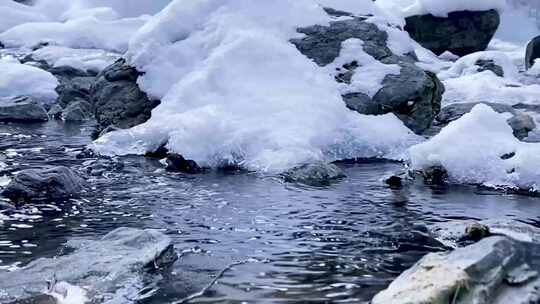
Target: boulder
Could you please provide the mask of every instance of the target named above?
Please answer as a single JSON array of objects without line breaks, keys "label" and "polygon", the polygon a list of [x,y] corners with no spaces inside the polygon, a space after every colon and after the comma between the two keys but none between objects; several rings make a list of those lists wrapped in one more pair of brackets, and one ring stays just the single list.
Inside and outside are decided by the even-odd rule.
[{"label": "boulder", "polygon": [[47,112],[43,106],[30,97],[22,96],[24,97],[8,98],[0,98],[0,122],[41,122],[48,121],[48,117]]},{"label": "boulder", "polygon": [[[505,104],[491,103],[482,103],[487,105],[497,112],[500,113],[508,113],[512,114],[512,117],[508,119],[508,124],[512,127],[514,135],[521,140],[527,137],[529,132],[536,128],[536,125],[532,117],[524,113],[517,110],[513,107]],[[442,128],[451,122],[457,120],[465,114],[470,112],[478,103],[456,103],[444,107],[436,118],[433,124],[435,128]]]},{"label": "boulder", "polygon": [[427,255],[411,268],[403,273],[385,290],[376,295],[372,300],[371,304],[429,304],[443,303],[464,304],[468,303],[485,304],[502,304],[513,303],[517,304],[536,303],[540,302],[540,258],[536,253],[540,249],[540,245],[532,243],[523,243],[500,235],[486,238],[475,244],[446,253],[432,253]]},{"label": "boulder", "polygon": [[82,99],[77,98],[77,99],[70,103],[62,112],[62,120],[67,121],[78,122],[87,120],[92,118],[91,105],[86,101]]},{"label": "boulder", "polygon": [[504,69],[500,66],[495,63],[494,60],[488,60],[480,59],[476,61],[475,65],[478,66],[478,72],[482,72],[487,70],[491,71],[496,75],[500,77],[504,77]]},{"label": "boulder", "polygon": [[406,24],[404,29],[409,33],[411,37],[424,47],[434,52],[435,54],[440,55],[447,51],[460,56],[464,56],[476,52],[485,50],[498,28],[500,23],[500,14],[495,10],[489,10],[487,11],[461,11],[449,13],[447,17],[437,17],[430,14],[426,15],[419,15],[411,16],[406,18]]},{"label": "boulder", "polygon": [[317,163],[313,164],[307,164],[296,167],[281,174],[285,182],[302,184],[317,187],[328,186],[337,181],[345,177],[344,172],[337,166],[333,164],[323,163]]},{"label": "boulder", "polygon": [[90,100],[95,112],[95,117],[98,124],[96,133],[98,134],[109,126],[113,125],[118,128],[125,129],[144,123],[150,118],[152,109],[159,105],[159,101],[150,99],[145,93],[141,91],[136,83],[139,73],[135,68],[128,66],[125,60],[121,59],[105,69],[97,76],[97,80],[92,86],[90,90]]},{"label": "boulder", "polygon": [[3,196],[15,202],[20,203],[32,201],[66,199],[79,196],[85,187],[84,182],[74,171],[66,167],[55,167],[48,169],[31,169],[20,171],[12,180],[1,193]]},{"label": "boulder", "polygon": [[82,99],[88,102],[90,101],[90,89],[95,80],[95,77],[77,77],[69,78],[63,77],[65,78],[60,78],[60,85],[55,89],[58,94],[57,103],[63,108],[69,105],[71,102]]},{"label": "boulder", "polygon": [[[414,132],[419,133],[430,127],[432,121],[439,112],[444,87],[435,74],[421,70],[413,63],[415,56],[397,56],[387,47],[388,34],[378,28],[375,24],[366,22],[364,17],[353,17],[349,19],[330,22],[329,26],[317,25],[298,29],[305,37],[290,40],[300,52],[312,60],[320,66],[326,66],[332,63],[339,56],[343,42],[352,38],[363,40],[363,50],[377,60],[385,64],[396,64],[401,68],[400,75],[387,75],[382,82],[382,88],[371,97],[363,92],[355,92],[347,93],[342,96],[347,107],[362,114],[375,115],[394,113]],[[356,69],[361,68],[356,61],[350,63],[338,68],[335,78],[340,83],[349,84]]]},{"label": "boulder", "polygon": [[48,112],[47,112],[50,118],[55,119],[61,119],[62,115],[63,108],[58,104],[53,104],[55,105],[52,105]]},{"label": "boulder", "polygon": [[526,50],[525,62],[525,66],[527,70],[531,68],[534,64],[536,59],[540,58],[540,36],[537,36],[528,43]]}]

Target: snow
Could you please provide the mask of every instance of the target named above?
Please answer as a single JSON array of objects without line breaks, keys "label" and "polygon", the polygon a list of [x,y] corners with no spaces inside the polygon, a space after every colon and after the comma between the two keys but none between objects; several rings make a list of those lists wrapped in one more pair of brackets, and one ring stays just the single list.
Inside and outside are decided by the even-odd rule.
[{"label": "snow", "polygon": [[76,49],[58,46],[46,46],[31,53],[32,58],[39,61],[41,60],[45,61],[50,65],[54,67],[63,66],[70,66],[82,70],[99,72],[119,59],[122,56],[119,54],[96,49]]},{"label": "snow", "polygon": [[25,23],[32,22],[38,22],[46,20],[44,16],[40,14],[28,9],[27,6],[17,3],[11,0],[0,0],[0,33],[14,26]]},{"label": "snow", "polygon": [[445,0],[447,1],[439,0],[377,0],[376,4],[384,10],[389,11],[399,16],[406,17],[416,15],[433,14],[431,15],[442,17],[447,17],[449,12],[464,11],[481,11],[495,9],[501,12],[507,7],[506,0]]},{"label": "snow", "polygon": [[484,51],[482,52],[478,52],[464,56],[455,62],[449,70],[439,73],[438,75],[441,80],[444,80],[478,73],[478,67],[475,63],[480,60],[489,60],[494,62],[494,64],[500,66],[503,70],[505,78],[517,80],[518,76],[518,70],[512,61],[504,52],[496,51]]},{"label": "snow", "polygon": [[[407,147],[422,140],[405,127],[394,115],[366,116],[348,110],[341,99],[339,86],[329,73],[298,52],[289,41],[292,37],[297,37],[296,28],[316,24],[326,24],[331,20],[318,3],[310,0],[259,2],[248,0],[198,1],[176,0],[143,27],[131,41],[127,56],[130,63],[146,74],[139,79],[140,87],[153,97],[160,98],[163,102],[152,112],[152,118],[146,123],[131,129],[109,133],[94,143],[98,152],[112,154],[143,153],[166,142],[169,149],[203,165],[216,166],[232,163],[239,164],[251,170],[266,172],[278,172],[302,163],[358,157],[377,157],[400,158]],[[360,49],[358,41],[348,41],[348,46],[341,58],[349,57],[348,51]]]},{"label": "snow", "polygon": [[96,48],[119,52],[125,52],[129,41],[133,34],[147,21],[147,17],[132,18],[128,18],[110,21],[104,20],[100,20],[94,17],[86,17],[68,21],[64,23],[56,22],[27,23],[12,28],[0,34],[0,40],[8,47],[31,47],[43,42],[75,48]]},{"label": "snow", "polygon": [[[469,113],[451,123],[437,135],[426,142],[413,146],[409,151],[412,170],[419,170],[436,165],[441,165],[446,168],[452,181],[457,183],[474,184],[481,184],[494,187],[512,187],[529,190],[539,190],[540,182],[540,173],[537,169],[540,165],[540,144],[521,142],[513,136],[513,131],[506,121],[508,117],[507,113],[499,114],[486,105],[479,104]],[[511,155],[512,152],[516,155],[505,160],[502,155]]]},{"label": "snow", "polygon": [[5,58],[0,60],[0,84],[0,97],[30,96],[43,103],[52,103],[58,96],[54,89],[59,85],[58,81],[53,75],[48,72],[32,66],[22,64],[14,59]]},{"label": "snow", "polygon": [[534,65],[528,70],[527,70],[526,74],[530,76],[537,77],[537,78],[540,77],[540,59],[536,59]]}]

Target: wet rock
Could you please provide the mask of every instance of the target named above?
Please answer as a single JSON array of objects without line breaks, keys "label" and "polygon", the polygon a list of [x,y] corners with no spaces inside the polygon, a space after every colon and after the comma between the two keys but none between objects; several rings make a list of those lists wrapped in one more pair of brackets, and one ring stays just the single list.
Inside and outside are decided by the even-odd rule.
[{"label": "wet rock", "polygon": [[147,121],[151,115],[151,110],[159,104],[159,101],[149,99],[147,95],[140,90],[136,82],[139,75],[136,69],[131,67],[126,64],[125,60],[121,59],[105,69],[97,76],[97,80],[90,89],[90,97],[91,103],[95,111],[95,116],[98,124],[97,129],[97,134],[109,126],[113,125],[119,128],[124,129],[138,125]]},{"label": "wet rock", "polygon": [[0,122],[41,122],[48,121],[48,117],[47,112],[43,106],[30,97],[17,97],[15,98],[0,98]]},{"label": "wet rock", "polygon": [[94,150],[90,149],[85,147],[84,149],[77,154],[75,155],[76,159],[85,159],[96,158],[100,156],[96,154]]},{"label": "wet rock", "polygon": [[193,160],[186,160],[182,155],[173,153],[168,153],[166,160],[167,165],[166,169],[167,171],[187,173],[188,174],[195,174],[202,173],[203,169]]},{"label": "wet rock", "polygon": [[431,166],[433,167],[424,168],[421,173],[423,177],[426,184],[433,185],[442,185],[446,184],[448,177],[448,173],[446,169],[442,166]]},{"label": "wet rock", "polygon": [[91,105],[86,101],[82,99],[77,99],[69,104],[62,112],[62,120],[67,121],[78,122],[87,120],[92,118]]},{"label": "wet rock", "polygon": [[76,77],[72,78],[60,78],[60,85],[55,89],[58,94],[57,103],[61,105],[64,108],[74,101],[83,100],[89,102],[90,98],[89,94],[91,87],[95,80],[95,77]]},{"label": "wet rock", "polygon": [[525,62],[525,66],[527,70],[531,68],[534,64],[536,59],[540,58],[540,36],[537,36],[528,43],[526,50]]},{"label": "wet rock", "polygon": [[406,18],[406,24],[404,29],[410,34],[412,38],[418,42],[424,47],[434,52],[435,54],[440,55],[447,51],[460,56],[464,56],[476,52],[485,50],[493,37],[500,24],[500,18],[499,13],[495,10],[487,11],[462,11],[449,13],[447,17],[436,17],[432,15],[417,15]]},{"label": "wet rock", "polygon": [[124,168],[124,163],[120,160],[116,158],[98,158],[98,159],[85,162],[84,165],[88,174],[92,176],[102,176],[108,173],[121,170]]},{"label": "wet rock", "polygon": [[169,153],[168,149],[166,148],[166,144],[162,145],[160,145],[156,150],[147,152],[145,153],[145,157],[153,158],[162,159],[166,158]]},{"label": "wet rock", "polygon": [[[305,37],[290,40],[298,50],[320,66],[326,66],[330,64],[339,56],[343,42],[352,38],[363,40],[363,50],[377,60],[386,64],[398,64],[401,69],[399,75],[388,75],[383,79],[382,88],[371,97],[362,92],[351,92],[342,96],[347,107],[362,114],[375,115],[394,113],[414,132],[419,133],[428,128],[439,111],[444,87],[435,74],[426,72],[414,65],[414,56],[397,56],[387,47],[388,34],[373,24],[365,21],[365,18],[355,17],[349,19],[330,22],[329,26],[317,25],[298,29]],[[335,78],[338,82],[349,84],[356,69],[361,67],[357,64],[352,63],[339,69]]]},{"label": "wet rock", "polygon": [[446,253],[432,253],[425,256],[414,266],[400,275],[388,288],[375,296],[372,300],[372,304],[392,303],[396,304],[431,303],[448,303],[463,304],[467,303],[490,304],[502,304],[513,303],[520,304],[540,302],[540,281],[538,274],[540,267],[540,260],[536,252],[540,249],[540,245],[531,243],[524,243],[500,236],[495,236],[484,239],[478,243]]},{"label": "wet rock", "polygon": [[470,223],[465,229],[465,236],[466,238],[476,242],[481,240],[482,239],[491,235],[489,228],[489,227],[480,223]]},{"label": "wet rock", "polygon": [[[505,104],[491,103],[482,103],[487,105],[495,111],[499,113],[509,113],[514,115],[507,121],[513,130],[514,136],[521,140],[528,136],[529,132],[536,128],[536,125],[532,117],[524,113],[517,110],[513,107]],[[460,118],[465,114],[470,112],[474,107],[481,103],[457,103],[446,106],[442,109],[440,113],[435,119],[433,126],[439,128],[439,130],[447,125],[451,122]]]},{"label": "wet rock", "polygon": [[118,228],[101,238],[83,240],[79,238],[70,240],[66,244],[66,254],[53,258],[45,258],[34,260],[24,267],[10,272],[0,272],[0,288],[3,292],[0,296],[0,302],[7,302],[22,298],[28,298],[42,293],[46,282],[52,279],[58,283],[54,285],[70,283],[69,288],[79,286],[84,288],[88,299],[97,299],[105,294],[111,302],[121,302],[127,298],[137,298],[141,285],[142,276],[149,270],[155,271],[168,266],[176,261],[177,257],[169,237],[156,230],[143,230],[131,228]]},{"label": "wet rock", "polygon": [[285,182],[302,184],[315,187],[328,186],[337,181],[345,177],[346,177],[343,171],[337,166],[333,164],[321,163],[317,163],[313,164],[306,164],[289,170],[283,173],[282,176]]},{"label": "wet rock", "polygon": [[403,187],[403,178],[399,176],[395,175],[392,175],[385,180],[385,183],[391,188],[393,188],[398,189]]},{"label": "wet rock", "polygon": [[66,167],[55,167],[48,169],[32,169],[20,171],[5,188],[2,192],[3,196],[15,202],[20,203],[32,201],[46,200],[67,199],[73,197],[77,197],[84,190],[84,181],[73,171]]},{"label": "wet rock", "polygon": [[480,59],[474,64],[479,67],[478,72],[488,71],[487,70],[491,71],[496,75],[500,77],[504,77],[504,71],[502,67],[498,65],[492,60],[486,60]]}]

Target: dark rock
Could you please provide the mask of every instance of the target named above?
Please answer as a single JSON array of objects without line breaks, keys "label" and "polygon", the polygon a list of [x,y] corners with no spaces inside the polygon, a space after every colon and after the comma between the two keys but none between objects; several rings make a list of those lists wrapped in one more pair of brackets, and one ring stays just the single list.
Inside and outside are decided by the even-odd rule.
[{"label": "dark rock", "polygon": [[392,188],[398,189],[402,187],[403,187],[403,181],[402,177],[395,175],[388,177],[385,181],[386,184]]},{"label": "dark rock", "polygon": [[121,59],[101,72],[97,77],[97,79],[90,91],[90,99],[95,112],[96,119],[98,124],[97,129],[98,134],[109,126],[113,125],[119,128],[124,129],[138,125],[147,121],[151,116],[151,112],[160,102],[155,100],[150,100],[146,94],[140,90],[136,82],[139,72],[134,68],[127,65],[125,61]]},{"label": "dark rock", "polygon": [[67,121],[78,122],[87,120],[92,118],[91,106],[86,100],[79,99],[72,102],[63,110],[62,115],[62,120]]},{"label": "dark rock", "polygon": [[333,164],[321,163],[317,163],[315,164],[307,164],[294,168],[282,173],[282,176],[285,182],[302,184],[317,187],[328,186],[337,181],[345,177],[345,175],[339,167]]},{"label": "dark rock", "polygon": [[432,15],[417,15],[406,18],[405,30],[410,34],[412,38],[418,42],[424,47],[432,51],[439,56],[446,51],[448,51],[459,56],[464,56],[476,52],[485,50],[493,37],[500,23],[500,18],[499,13],[495,10],[487,11],[462,11],[449,13],[447,17],[436,17]]},{"label": "dark rock", "polygon": [[57,103],[61,105],[64,108],[69,105],[73,101],[81,99],[90,102],[90,89],[95,81],[95,77],[77,77],[79,76],[71,78],[65,77],[60,77],[60,85],[55,89],[58,94]]},{"label": "dark rock", "polygon": [[[342,96],[348,108],[363,114],[376,115],[394,113],[414,132],[419,133],[430,127],[432,121],[440,110],[440,104],[444,90],[444,86],[433,73],[423,71],[412,63],[416,55],[402,56],[396,56],[387,46],[388,35],[385,31],[381,31],[377,26],[358,17],[353,17],[352,19],[330,22],[329,26],[317,25],[298,29],[299,33],[305,34],[305,37],[291,40],[300,52],[321,66],[325,66],[331,63],[339,56],[342,43],[348,39],[355,38],[363,41],[363,50],[380,62],[387,64],[398,64],[401,68],[400,75],[387,75],[383,81],[383,87],[372,98],[361,92],[353,92]],[[335,78],[337,82],[349,84],[356,69],[361,67],[352,63],[338,69]]]},{"label": "dark rock", "polygon": [[488,226],[482,224],[477,222],[468,225],[465,229],[466,238],[476,242],[491,235],[490,231]]},{"label": "dark rock", "polygon": [[442,185],[446,184],[448,177],[448,173],[446,169],[442,166],[433,166],[423,169],[422,172],[421,172],[424,178],[424,182],[427,184],[432,185]]},{"label": "dark rock", "polygon": [[[494,103],[482,103],[489,106],[495,111],[499,113],[511,113],[513,116],[508,121],[509,125],[512,127],[514,136],[521,140],[527,137],[529,132],[536,128],[536,125],[533,118],[524,113],[520,112],[510,105]],[[440,113],[435,119],[433,125],[439,129],[444,127],[453,121],[457,120],[465,114],[470,112],[474,107],[481,103],[456,103],[444,107]]]},{"label": "dark rock", "polygon": [[85,162],[84,165],[88,174],[92,176],[102,176],[110,172],[119,171],[124,168],[124,163],[120,159],[114,158],[107,158],[103,157],[97,159]]},{"label": "dark rock", "polygon": [[49,169],[34,169],[24,170],[18,173],[2,192],[3,196],[15,202],[19,203],[31,201],[65,199],[72,197],[77,197],[84,188],[84,182],[77,174],[67,167],[56,167]]},{"label": "dark rock", "polygon": [[75,156],[77,160],[78,159],[88,159],[100,157],[93,150],[85,147],[82,151]]},{"label": "dark rock", "polygon": [[5,46],[1,41],[0,43],[0,49],[6,48],[5,47]]},{"label": "dark rock", "polygon": [[504,160],[507,160],[512,158],[517,154],[514,152],[509,152],[511,153],[507,153],[502,155],[501,156],[500,158]]},{"label": "dark rock", "polygon": [[35,101],[30,97],[18,97],[14,98],[0,98],[0,122],[41,122],[48,121],[48,117],[47,112],[43,106]]},{"label": "dark rock", "polygon": [[502,67],[498,65],[492,60],[486,60],[480,59],[474,64],[479,67],[477,72],[482,72],[487,70],[491,71],[496,75],[500,77],[504,77],[504,71]]},{"label": "dark rock", "polygon": [[202,173],[203,169],[193,160],[187,160],[181,155],[173,153],[168,153],[166,161],[167,165],[166,169],[167,171],[180,172],[190,174],[195,174]]},{"label": "dark rock", "polygon": [[96,75],[91,75],[87,72],[70,66],[59,66],[57,67],[51,67],[46,70],[50,72],[50,73],[58,77],[70,78],[81,77],[89,77],[94,76]]},{"label": "dark rock", "polygon": [[540,58],[540,36],[537,36],[528,43],[526,50],[525,62],[525,66],[527,70],[533,66],[535,62],[536,59]]},{"label": "dark rock", "polygon": [[404,303],[453,303],[457,304],[476,303],[502,304],[513,303],[517,304],[540,303],[540,280],[538,276],[540,269],[540,259],[537,253],[540,248],[540,244],[520,242],[503,236],[492,236],[484,239],[478,243],[446,253],[431,253],[425,256],[414,266],[400,275],[388,288],[375,296],[372,300],[372,304],[392,303],[397,304]]}]

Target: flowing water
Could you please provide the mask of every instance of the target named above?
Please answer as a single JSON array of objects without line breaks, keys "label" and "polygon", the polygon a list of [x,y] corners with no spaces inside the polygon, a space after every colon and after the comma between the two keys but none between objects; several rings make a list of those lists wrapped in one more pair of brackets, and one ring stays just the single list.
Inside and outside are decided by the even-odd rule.
[{"label": "flowing water", "polygon": [[11,174],[22,169],[64,165],[75,169],[86,177],[91,189],[79,199],[56,204],[27,205],[15,211],[9,210],[0,212],[0,272],[18,268],[37,258],[66,254],[61,249],[67,240],[97,238],[119,227],[156,228],[170,236],[181,256],[168,273],[145,283],[135,298],[126,299],[125,303],[171,303],[203,289],[232,263],[243,262],[227,270],[203,296],[193,299],[190,303],[354,303],[367,301],[426,253],[445,249],[442,245],[430,237],[426,228],[435,223],[457,219],[509,218],[535,225],[540,224],[540,201],[536,198],[492,192],[471,187],[436,188],[417,183],[399,190],[387,188],[382,181],[383,177],[402,169],[399,163],[373,162],[341,164],[348,178],[328,187],[314,188],[284,183],[278,178],[246,173],[211,173],[193,176],[165,172],[163,164],[156,160],[133,156],[106,162],[108,169],[100,171],[94,160],[79,160],[74,157],[90,140],[91,124],[65,124],[57,121],[34,125],[0,124],[0,177],[0,185],[7,182]]}]

